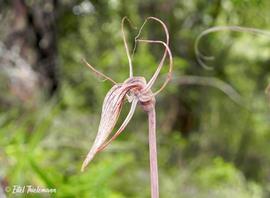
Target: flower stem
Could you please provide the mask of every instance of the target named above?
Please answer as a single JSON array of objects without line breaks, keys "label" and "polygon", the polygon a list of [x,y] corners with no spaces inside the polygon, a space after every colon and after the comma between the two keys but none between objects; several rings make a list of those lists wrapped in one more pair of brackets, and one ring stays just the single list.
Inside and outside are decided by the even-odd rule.
[{"label": "flower stem", "polygon": [[151,188],[151,198],[159,198],[159,191],[158,172],[157,151],[156,138],[156,116],[155,107],[154,107],[149,111],[148,112],[149,130],[149,152],[150,166],[150,170]]}]

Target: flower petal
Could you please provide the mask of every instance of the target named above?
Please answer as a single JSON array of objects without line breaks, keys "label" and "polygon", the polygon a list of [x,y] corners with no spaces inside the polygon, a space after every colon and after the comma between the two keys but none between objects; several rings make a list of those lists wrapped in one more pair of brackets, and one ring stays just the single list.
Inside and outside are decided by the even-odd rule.
[{"label": "flower petal", "polygon": [[88,154],[82,166],[81,170],[82,172],[85,168],[93,158],[94,156],[97,152],[99,147],[103,144],[110,134],[114,127],[121,111],[125,96],[128,90],[126,90],[124,86],[122,84],[118,84],[114,86],[113,86],[109,92],[107,94],[104,100],[102,111],[102,113],[99,127],[98,132],[93,145]]},{"label": "flower petal", "polygon": [[127,116],[122,124],[116,133],[112,136],[110,140],[109,140],[105,143],[101,145],[98,149],[98,151],[101,151],[111,142],[121,134],[133,116],[134,113],[138,102],[137,98],[136,100],[135,98],[132,102],[130,110]]},{"label": "flower petal", "polygon": [[130,120],[135,110],[136,105],[138,101],[135,96],[132,103],[131,109],[129,113],[124,122],[116,133],[109,142],[105,143],[106,140],[109,136],[115,126],[121,111],[124,102],[125,96],[126,98],[128,92],[134,88],[140,90],[146,85],[145,79],[141,77],[133,77],[128,79],[122,84],[117,84],[113,86],[106,96],[103,103],[101,118],[97,135],[95,139],[94,143],[82,165],[81,171],[84,171],[85,168],[93,158],[98,151],[102,150],[103,146],[105,146],[120,134]]}]

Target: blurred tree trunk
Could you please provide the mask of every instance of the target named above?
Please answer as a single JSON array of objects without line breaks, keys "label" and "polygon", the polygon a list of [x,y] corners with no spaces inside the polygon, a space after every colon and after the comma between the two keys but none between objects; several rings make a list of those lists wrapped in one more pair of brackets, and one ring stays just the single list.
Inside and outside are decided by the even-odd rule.
[{"label": "blurred tree trunk", "polygon": [[6,40],[6,44],[9,48],[16,47],[22,57],[40,73],[42,85],[46,87],[48,91],[49,95],[54,94],[58,87],[59,83],[57,72],[57,55],[56,32],[56,20],[57,0],[53,0],[39,1],[28,2],[23,0],[14,0],[11,2],[12,10],[12,15],[10,32]]}]

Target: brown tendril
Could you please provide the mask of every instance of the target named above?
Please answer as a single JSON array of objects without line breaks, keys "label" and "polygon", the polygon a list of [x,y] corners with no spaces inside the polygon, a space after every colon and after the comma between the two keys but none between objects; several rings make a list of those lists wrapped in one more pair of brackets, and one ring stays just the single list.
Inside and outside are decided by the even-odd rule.
[{"label": "brown tendril", "polygon": [[84,59],[82,59],[83,63],[92,70],[95,74],[104,78],[106,79],[104,80],[108,80],[114,84],[114,85],[117,84],[114,80],[109,77],[101,72],[97,70]]},{"label": "brown tendril", "polygon": [[[167,75],[167,77],[165,81],[161,87],[161,88],[158,89],[158,91],[154,92],[154,95],[156,95],[163,90],[168,83],[171,79],[173,66],[173,61],[171,52],[169,47],[165,42],[157,40],[145,40],[139,39],[136,41],[140,42],[151,43],[155,43],[162,44],[166,49],[167,52],[168,50],[169,60],[169,71]],[[161,61],[156,72],[155,73],[152,78],[153,80],[151,84],[150,81],[149,81],[145,88],[145,91],[151,88],[151,87],[155,81],[163,65],[163,61]]]},{"label": "brown tendril", "polygon": [[129,66],[129,73],[130,77],[133,77],[133,70],[132,61],[131,59],[129,50],[128,45],[127,43],[125,34],[124,29],[124,25],[125,21],[128,21],[132,28],[137,29],[136,26],[134,26],[130,19],[127,19],[129,18],[125,16],[122,20],[121,24],[121,28],[122,36],[126,52],[128,58]]},{"label": "brown tendril", "polygon": [[[154,93],[154,95],[158,94],[161,90],[162,91],[169,81],[170,81],[171,77],[172,67],[173,65],[171,52],[168,45],[169,45],[169,35],[168,30],[165,24],[159,19],[155,17],[148,17],[144,22],[139,31],[139,32],[135,38],[135,44],[132,55],[133,54],[134,54],[137,44],[137,42],[156,43],[160,43],[164,45],[165,46],[165,50],[162,58],[157,68],[157,69],[152,77],[149,81],[146,87],[146,90],[150,89],[153,85],[156,80],[159,73],[164,64],[165,59],[167,55],[167,51],[169,53],[170,65],[168,76],[163,84],[159,90]],[[158,40],[152,40],[138,39],[141,33],[143,28],[145,25],[150,19],[155,21],[161,24],[165,32],[166,38],[166,43],[162,41]]]}]

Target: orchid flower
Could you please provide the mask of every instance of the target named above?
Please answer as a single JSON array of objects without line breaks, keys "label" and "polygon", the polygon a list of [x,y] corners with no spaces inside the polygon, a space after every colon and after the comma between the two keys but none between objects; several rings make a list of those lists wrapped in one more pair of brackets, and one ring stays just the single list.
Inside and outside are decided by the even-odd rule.
[{"label": "orchid flower", "polygon": [[268,31],[254,28],[237,26],[216,26],[207,29],[200,33],[195,42],[195,52],[198,63],[204,68],[210,70],[214,69],[213,68],[207,65],[204,61],[212,61],[216,58],[213,56],[204,55],[199,48],[199,44],[201,40],[203,37],[208,35],[208,34],[217,32],[222,31],[230,31],[237,32],[248,33],[256,35],[260,35],[270,37],[270,32]]},{"label": "orchid flower", "polygon": [[[135,38],[135,44],[140,43],[150,43],[163,45],[165,49],[161,60],[155,72],[148,83],[143,76],[133,76],[133,70],[132,61],[125,37],[124,28],[124,24],[126,20],[130,22],[125,16],[122,20],[122,35],[129,64],[129,78],[122,83],[118,83],[97,70],[84,60],[85,64],[98,75],[112,82],[114,85],[109,91],[104,99],[98,132],[92,147],[88,153],[87,156],[82,165],[81,171],[84,171],[86,167],[98,152],[103,150],[107,146],[119,135],[121,134],[131,119],[138,104],[139,104],[148,115],[149,135],[149,148],[151,189],[151,198],[159,198],[158,173],[157,153],[156,142],[156,122],[155,101],[155,97],[159,92],[163,90],[171,78],[173,65],[172,55],[169,46],[169,34],[166,26],[160,19],[153,17],[148,17],[145,21],[140,29],[138,34]],[[147,21],[153,20],[161,24],[164,30],[166,37],[166,42],[159,40],[147,40],[139,39],[142,30]],[[151,89],[157,78],[164,64],[164,62],[167,56],[169,57],[169,69],[167,77],[161,88],[154,92]],[[131,103],[130,111],[120,127],[110,139],[108,138],[113,131],[122,109],[123,104],[126,99]]]},{"label": "orchid flower", "polygon": [[[266,30],[263,30],[255,28],[248,27],[234,26],[215,26],[217,27],[212,27],[207,29],[200,33],[198,37],[196,38],[195,45],[194,49],[195,49],[196,58],[199,64],[204,68],[208,70],[212,70],[214,68],[209,66],[204,62],[207,61],[212,61],[216,58],[213,56],[204,55],[201,51],[200,52],[199,46],[201,39],[209,34],[222,31],[231,31],[236,32],[247,33],[255,35],[259,35],[263,36],[270,37],[270,32]],[[265,92],[267,95],[269,99],[270,97],[270,85],[269,83],[266,89],[265,88]],[[242,103],[243,102],[239,100],[235,100],[235,97],[231,98],[239,104],[239,101]]]}]

